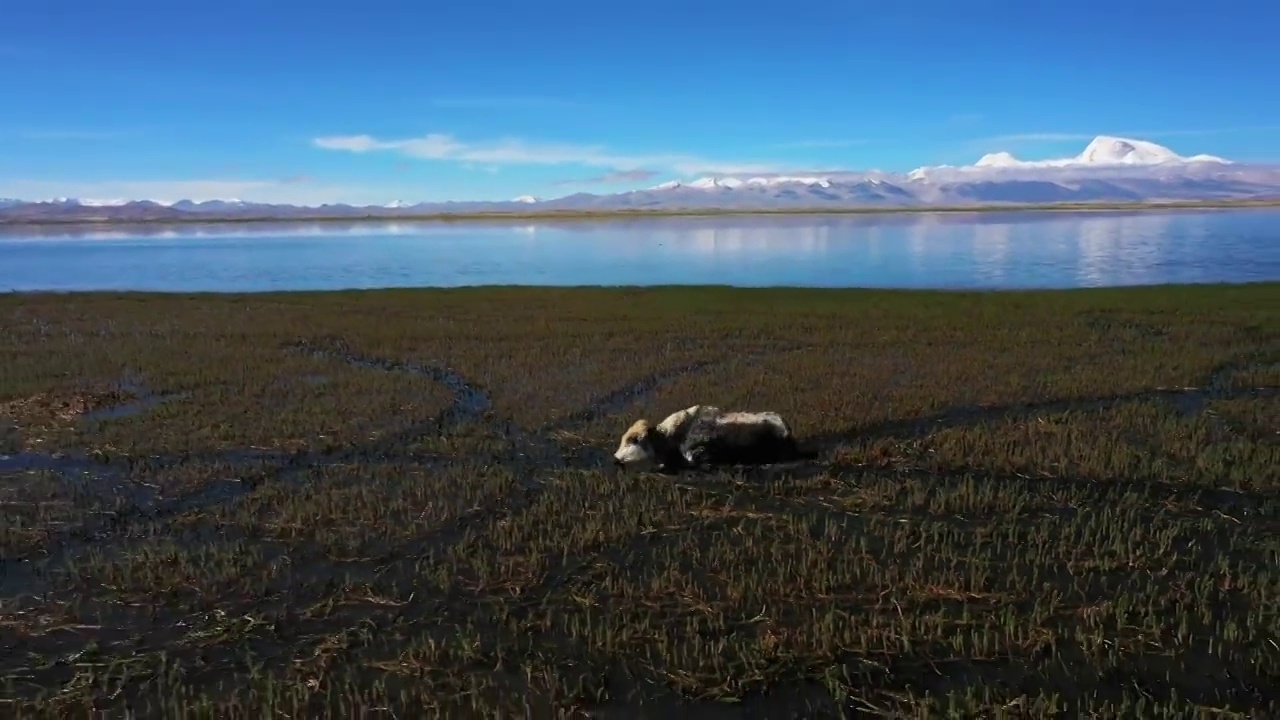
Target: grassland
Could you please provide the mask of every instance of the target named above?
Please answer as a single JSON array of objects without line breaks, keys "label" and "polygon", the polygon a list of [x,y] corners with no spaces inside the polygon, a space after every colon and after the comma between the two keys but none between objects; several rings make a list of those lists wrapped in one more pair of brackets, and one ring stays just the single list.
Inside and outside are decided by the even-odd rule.
[{"label": "grassland", "polygon": [[[329,717],[836,717],[1278,717],[1280,705],[1280,284],[1058,292],[979,293],[694,289],[485,289],[203,296],[77,294],[0,296],[0,715],[7,717]],[[606,460],[632,418],[656,418],[694,402],[783,411],[820,458],[784,466],[671,476],[616,471]]]}]

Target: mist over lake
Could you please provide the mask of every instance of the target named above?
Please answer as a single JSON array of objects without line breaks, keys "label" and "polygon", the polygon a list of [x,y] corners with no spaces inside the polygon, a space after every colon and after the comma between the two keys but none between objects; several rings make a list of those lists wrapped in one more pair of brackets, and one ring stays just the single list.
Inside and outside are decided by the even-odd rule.
[{"label": "mist over lake", "polygon": [[109,226],[35,225],[0,227],[0,291],[141,290],[191,292],[224,292],[518,284],[547,286],[705,284],[764,286],[1006,289],[1117,286],[1162,283],[1245,282],[1280,279],[1280,209],[1067,212],[908,213],[875,215],[670,217],[666,218],[542,221],[246,223]]}]

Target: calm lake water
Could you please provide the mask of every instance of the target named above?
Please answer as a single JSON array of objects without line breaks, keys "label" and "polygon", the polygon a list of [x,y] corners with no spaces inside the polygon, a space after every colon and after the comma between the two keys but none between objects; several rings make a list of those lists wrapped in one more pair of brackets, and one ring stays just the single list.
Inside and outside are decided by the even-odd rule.
[{"label": "calm lake water", "polygon": [[0,291],[78,290],[247,291],[510,284],[581,285],[719,284],[745,286],[1006,288],[1112,286],[1174,282],[1233,282],[1280,280],[1280,209],[1122,212],[1051,212],[953,213],[840,216],[750,216],[547,222],[390,222],[82,227],[0,227]]}]

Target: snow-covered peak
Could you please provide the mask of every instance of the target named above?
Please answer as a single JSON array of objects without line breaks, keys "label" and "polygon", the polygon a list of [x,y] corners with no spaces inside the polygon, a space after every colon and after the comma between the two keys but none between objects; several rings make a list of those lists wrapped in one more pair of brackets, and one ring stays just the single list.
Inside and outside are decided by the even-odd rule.
[{"label": "snow-covered peak", "polygon": [[788,184],[817,185],[821,187],[829,187],[831,183],[830,179],[826,177],[808,176],[775,176],[771,177],[758,177],[749,179],[747,184],[769,186]]},{"label": "snow-covered peak", "polygon": [[1074,161],[1081,164],[1141,164],[1146,165],[1185,160],[1168,148],[1146,141],[1107,136],[1097,136]]},{"label": "snow-covered peak", "polygon": [[395,200],[391,202],[384,205],[383,207],[390,209],[399,209],[409,207],[411,206],[411,203],[407,203],[401,200]]},{"label": "snow-covered peak", "polygon": [[740,187],[746,183],[741,179],[733,177],[703,177],[688,184],[688,187],[700,189],[713,189],[718,188],[735,189]]},{"label": "snow-covered peak", "polygon": [[1198,154],[1183,159],[1184,162],[1191,163],[1209,163],[1230,164],[1234,164],[1233,162],[1220,157],[1206,154]]},{"label": "snow-covered peak", "polygon": [[975,167],[1005,167],[1018,165],[1020,161],[1011,154],[1007,152],[1003,151],[984,155],[975,165]]},{"label": "snow-covered peak", "polygon": [[1148,141],[1103,135],[1094,138],[1079,155],[1072,157],[1041,160],[1022,160],[1005,151],[990,153],[983,156],[973,165],[957,167],[945,165],[919,168],[908,174],[908,179],[917,181],[928,180],[937,175],[948,175],[955,172],[968,173],[991,169],[1010,168],[1089,168],[1149,166],[1172,166],[1196,163],[1231,164],[1230,161],[1211,155],[1200,154],[1188,157],[1181,156],[1166,147]]},{"label": "snow-covered peak", "polygon": [[51,204],[86,207],[121,207],[134,204],[147,204],[179,208],[195,206],[214,205],[221,207],[247,207],[257,203],[234,198],[224,199],[204,199],[200,200],[188,199],[177,200],[149,198],[89,198],[56,197],[41,201]]},{"label": "snow-covered peak", "polygon": [[540,202],[540,199],[534,196],[528,195],[524,195],[514,199],[513,202],[528,204],[532,204]]},{"label": "snow-covered peak", "polygon": [[133,201],[125,199],[113,198],[115,199],[79,199],[78,204],[82,206],[91,207],[118,207],[128,204]]},{"label": "snow-covered peak", "polygon": [[794,176],[772,175],[743,178],[728,176],[708,176],[686,183],[678,181],[670,181],[648,188],[652,190],[668,190],[683,187],[706,190],[715,189],[736,189],[744,187],[771,187],[790,184],[815,185],[825,188],[831,186],[831,179],[827,177],[815,176]]},{"label": "snow-covered peak", "polygon": [[83,207],[118,207],[126,205],[133,202],[144,202],[139,200],[121,199],[99,199],[87,198],[55,197],[44,201],[52,204],[78,206]]}]

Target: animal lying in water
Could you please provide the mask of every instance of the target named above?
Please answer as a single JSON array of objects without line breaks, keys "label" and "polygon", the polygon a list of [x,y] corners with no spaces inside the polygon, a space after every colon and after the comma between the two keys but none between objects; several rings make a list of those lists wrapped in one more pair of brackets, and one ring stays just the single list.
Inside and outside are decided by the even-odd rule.
[{"label": "animal lying in water", "polygon": [[670,415],[657,426],[652,426],[645,420],[636,420],[624,434],[614,456],[616,465],[626,467],[655,465],[660,469],[696,468],[716,464],[762,464],[791,460],[801,456],[789,426],[777,412],[725,412],[715,406],[695,405]]}]

